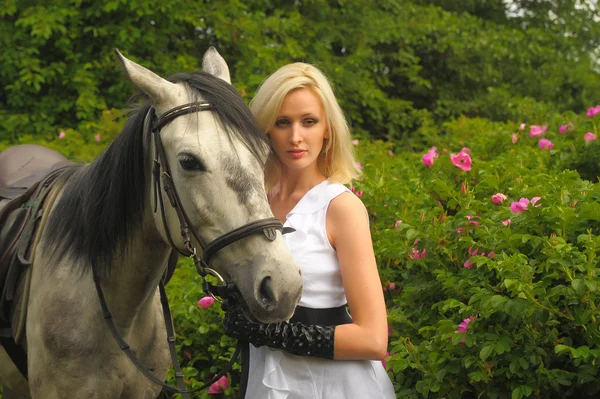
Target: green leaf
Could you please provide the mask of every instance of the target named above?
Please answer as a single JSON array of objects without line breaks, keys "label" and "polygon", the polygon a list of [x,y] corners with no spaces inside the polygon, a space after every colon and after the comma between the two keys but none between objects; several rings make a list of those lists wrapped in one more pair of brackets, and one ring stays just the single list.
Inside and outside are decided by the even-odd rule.
[{"label": "green leaf", "polygon": [[518,359],[519,364],[523,370],[528,370],[529,368],[529,364],[525,359],[521,358]]},{"label": "green leaf", "polygon": [[533,389],[531,386],[527,385],[521,385],[520,387],[523,394],[523,396],[528,397],[533,393]]},{"label": "green leaf", "polygon": [[597,281],[593,280],[591,281],[589,280],[585,280],[586,287],[593,293],[595,293],[596,292],[598,288],[598,285]]},{"label": "green leaf", "polygon": [[489,303],[494,309],[498,309],[502,307],[507,300],[506,297],[499,295],[495,295],[490,298]]},{"label": "green leaf", "polygon": [[600,204],[596,202],[589,202],[581,206],[579,214],[580,217],[586,220],[600,221]]},{"label": "green leaf", "polygon": [[493,345],[485,345],[481,350],[479,356],[480,354],[480,359],[484,361],[492,354],[494,347],[493,349]]},{"label": "green leaf", "polygon": [[505,348],[502,344],[501,342],[496,342],[493,347],[495,352],[500,355],[504,353],[505,352]]},{"label": "green leaf", "polygon": [[573,348],[572,347],[560,344],[557,344],[555,347],[555,353],[558,354],[562,354],[568,352],[572,352],[573,350]]},{"label": "green leaf", "polygon": [[412,242],[419,234],[417,230],[413,229],[409,229],[406,233],[406,237],[407,241]]},{"label": "green leaf", "polygon": [[582,358],[586,359],[589,355],[590,357],[590,348],[587,346],[583,346],[576,348],[574,352],[574,358]]},{"label": "green leaf", "polygon": [[435,375],[436,379],[438,382],[442,382],[446,374],[446,369],[440,369]]},{"label": "green leaf", "polygon": [[582,279],[576,279],[572,280],[571,284],[573,288],[578,295],[584,295],[586,291],[586,285],[584,280]]},{"label": "green leaf", "polygon": [[521,387],[516,387],[512,392],[511,398],[514,399],[520,399],[523,397],[523,393],[521,389]]},{"label": "green leaf", "polygon": [[518,283],[518,280],[512,279],[505,279],[503,283],[508,290],[512,290]]}]

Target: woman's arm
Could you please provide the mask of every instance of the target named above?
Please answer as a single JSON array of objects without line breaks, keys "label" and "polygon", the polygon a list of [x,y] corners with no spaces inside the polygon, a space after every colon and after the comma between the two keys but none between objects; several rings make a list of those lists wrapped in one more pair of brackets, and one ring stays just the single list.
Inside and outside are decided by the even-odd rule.
[{"label": "woman's arm", "polygon": [[353,320],[352,324],[339,325],[335,328],[334,343],[334,358],[339,360],[364,359],[384,359],[388,342],[387,315],[381,283],[374,254],[366,209],[361,200],[353,194],[344,193],[332,200],[327,211],[326,224],[328,237],[331,244],[336,250],[341,269],[344,288]]}]

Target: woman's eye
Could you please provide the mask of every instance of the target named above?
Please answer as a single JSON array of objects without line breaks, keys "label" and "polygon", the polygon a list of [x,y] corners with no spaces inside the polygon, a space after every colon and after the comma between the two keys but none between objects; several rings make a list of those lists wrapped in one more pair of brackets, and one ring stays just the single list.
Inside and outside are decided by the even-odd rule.
[{"label": "woman's eye", "polygon": [[304,122],[305,125],[313,125],[317,123],[317,120],[313,119],[306,119]]},{"label": "woman's eye", "polygon": [[283,119],[281,120],[276,121],[275,125],[278,127],[284,127],[289,125],[289,121]]},{"label": "woman's eye", "polygon": [[179,162],[181,167],[185,170],[192,171],[192,170],[201,171],[206,171],[205,165],[199,160],[195,157],[190,154],[183,154],[179,156]]}]

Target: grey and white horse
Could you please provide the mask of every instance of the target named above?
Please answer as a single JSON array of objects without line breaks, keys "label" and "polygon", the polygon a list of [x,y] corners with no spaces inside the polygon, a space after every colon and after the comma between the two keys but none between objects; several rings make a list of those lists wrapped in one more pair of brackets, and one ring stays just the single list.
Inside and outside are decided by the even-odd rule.
[{"label": "grey and white horse", "polygon": [[[156,398],[161,389],[147,380],[122,353],[104,323],[90,268],[92,262],[99,264],[104,294],[118,330],[146,366],[164,381],[170,364],[165,329],[157,288],[171,250],[159,210],[154,212],[152,173],[154,154],[153,138],[142,127],[151,106],[158,117],[174,107],[198,101],[210,102],[214,110],[181,115],[162,128],[161,135],[175,186],[192,225],[205,243],[250,221],[273,217],[268,204],[263,182],[263,166],[269,148],[242,99],[231,86],[228,65],[215,49],[211,47],[203,57],[204,72],[174,75],[167,80],[118,54],[125,73],[148,101],[133,112],[121,133],[96,160],[88,164],[69,167],[59,178],[60,191],[47,213],[47,220],[33,254],[26,329],[26,348],[28,356],[28,383],[15,369],[4,350],[0,347],[0,385],[36,398]],[[236,284],[253,316],[261,322],[274,322],[290,318],[301,295],[301,275],[278,231],[275,240],[270,241],[258,235],[247,237],[219,251],[211,264],[227,280]],[[166,222],[176,244],[183,251],[179,221],[173,208],[165,206]],[[167,196],[161,192],[167,205]]]}]

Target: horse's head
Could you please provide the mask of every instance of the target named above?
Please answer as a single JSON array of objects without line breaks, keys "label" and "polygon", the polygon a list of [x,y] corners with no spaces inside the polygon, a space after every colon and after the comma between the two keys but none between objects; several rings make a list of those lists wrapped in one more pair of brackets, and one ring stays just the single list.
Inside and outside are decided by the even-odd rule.
[{"label": "horse's head", "polygon": [[[197,102],[210,104],[208,110],[184,113],[164,124],[159,124],[159,137],[153,133],[152,159],[160,159],[155,148],[156,140],[160,138],[168,166],[161,165],[161,174],[169,169],[179,200],[192,228],[197,232],[199,240],[206,244],[218,237],[252,221],[273,217],[267,199],[264,186],[263,169],[268,150],[264,135],[259,130],[244,102],[231,85],[228,66],[215,49],[211,47],[203,57],[203,66],[205,73],[177,74],[168,81],[119,54],[120,59],[129,78],[148,98],[158,119],[173,108]],[[235,283],[254,317],[264,323],[290,318],[303,290],[300,272],[283,240],[281,232],[277,232],[273,240],[267,239],[266,234],[254,234],[236,241],[215,252],[210,265],[228,281]],[[157,232],[167,244],[170,236],[179,251],[186,251],[180,232],[180,218],[162,189],[159,195],[163,196],[165,223],[159,206],[153,217]],[[150,205],[153,209],[156,205],[152,199]],[[191,240],[199,249],[197,240]]]}]

